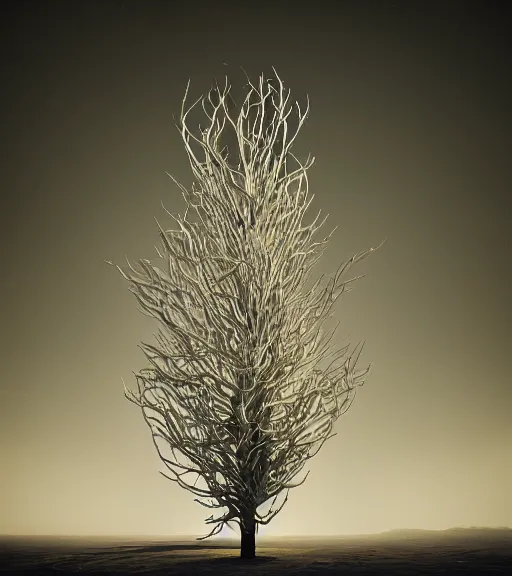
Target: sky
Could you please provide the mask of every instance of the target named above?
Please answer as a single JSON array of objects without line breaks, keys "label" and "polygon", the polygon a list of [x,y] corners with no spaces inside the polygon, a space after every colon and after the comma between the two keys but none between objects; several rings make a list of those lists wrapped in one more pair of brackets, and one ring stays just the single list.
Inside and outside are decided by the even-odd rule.
[{"label": "sky", "polygon": [[313,200],[311,216],[319,209],[330,215],[325,230],[339,227],[317,272],[333,272],[341,261],[386,239],[385,245],[358,267],[364,275],[337,308],[341,336],[366,343],[360,364],[373,363],[372,374],[334,430],[338,433],[304,469],[312,470],[305,484],[291,491],[285,509],[259,533],[268,535],[373,533],[396,528],[444,529],[454,526],[512,526],[511,319],[512,264],[509,251],[511,94],[504,13],[496,2],[353,1],[298,3],[93,1],[15,1],[3,7],[1,38],[2,94],[1,324],[0,435],[0,534],[167,535],[205,535],[209,511],[193,501],[194,496],[158,474],[163,469],[139,410],[124,398],[122,378],[133,388],[133,374],[147,365],[138,343],[151,341],[158,324],[140,313],[124,279],[103,260],[153,258],[158,231],[154,218],[172,228],[162,208],[181,213],[185,203],[166,171],[188,186],[193,180],[175,123],[188,79],[192,98],[197,98],[227,74],[236,91],[244,82],[241,65],[253,79],[276,70],[297,101],[311,100],[310,116],[293,149],[303,159],[310,151],[317,159],[309,174]]}]

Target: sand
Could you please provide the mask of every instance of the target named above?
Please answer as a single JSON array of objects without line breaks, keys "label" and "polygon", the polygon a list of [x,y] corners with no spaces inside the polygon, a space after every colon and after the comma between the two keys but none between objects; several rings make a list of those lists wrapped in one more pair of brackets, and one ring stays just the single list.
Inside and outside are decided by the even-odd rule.
[{"label": "sand", "polygon": [[325,574],[410,576],[441,575],[499,575],[512,574],[512,529],[454,529],[443,531],[404,530],[375,535],[341,537],[257,538],[257,557],[253,560],[240,560],[238,541],[223,539],[197,541],[192,538],[159,538],[152,539],[120,537],[54,537],[0,536],[0,574],[62,575],[79,573],[83,576],[97,574],[117,574],[121,575],[142,574],[159,576],[212,574],[235,575],[320,575]]}]

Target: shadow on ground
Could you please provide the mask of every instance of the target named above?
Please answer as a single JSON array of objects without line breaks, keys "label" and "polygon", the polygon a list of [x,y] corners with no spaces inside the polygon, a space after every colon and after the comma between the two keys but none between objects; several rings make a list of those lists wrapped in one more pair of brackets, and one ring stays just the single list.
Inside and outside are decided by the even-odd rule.
[{"label": "shadow on ground", "polygon": [[212,540],[207,543],[173,538],[166,541],[102,538],[0,537],[0,573],[16,575],[28,574],[41,576],[79,574],[84,576],[106,574],[159,576],[215,574],[232,575],[258,575],[275,576],[283,574],[303,575],[342,574],[346,576],[420,576],[424,575],[499,576],[509,574],[512,563],[512,529],[454,529],[440,532],[415,530],[395,531],[378,535],[322,538],[258,538],[257,558],[245,561],[239,557],[239,544],[231,540]]}]

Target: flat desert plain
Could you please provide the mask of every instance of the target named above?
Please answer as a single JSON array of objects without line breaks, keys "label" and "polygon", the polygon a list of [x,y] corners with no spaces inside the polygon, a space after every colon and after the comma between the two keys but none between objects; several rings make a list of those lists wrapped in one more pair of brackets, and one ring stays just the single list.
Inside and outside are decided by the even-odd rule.
[{"label": "flat desert plain", "polygon": [[318,575],[327,574],[387,576],[455,575],[470,576],[512,575],[512,529],[461,529],[440,531],[398,530],[375,535],[328,537],[289,537],[273,538],[261,536],[257,538],[257,557],[253,560],[240,560],[238,541],[218,538],[199,542],[190,537],[149,538],[6,536],[0,537],[0,574],[45,576],[74,574],[87,575],[116,574],[123,575],[142,574],[158,576],[216,574],[229,575]]}]

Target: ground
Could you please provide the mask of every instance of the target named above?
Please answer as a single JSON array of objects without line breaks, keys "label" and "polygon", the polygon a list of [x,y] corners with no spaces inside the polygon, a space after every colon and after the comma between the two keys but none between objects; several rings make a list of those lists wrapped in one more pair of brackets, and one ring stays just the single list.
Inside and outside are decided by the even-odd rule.
[{"label": "ground", "polygon": [[257,538],[257,559],[244,561],[239,558],[239,546],[236,541],[221,539],[198,541],[173,537],[166,539],[106,538],[26,537],[0,536],[0,574],[48,576],[80,573],[84,576],[105,574],[162,576],[211,574],[236,575],[305,575],[342,574],[346,576],[402,576],[443,575],[486,576],[510,574],[512,563],[512,529],[455,529],[437,532],[417,530],[394,531],[378,535],[342,537]]}]

